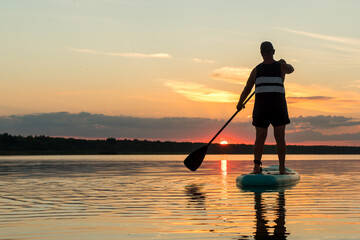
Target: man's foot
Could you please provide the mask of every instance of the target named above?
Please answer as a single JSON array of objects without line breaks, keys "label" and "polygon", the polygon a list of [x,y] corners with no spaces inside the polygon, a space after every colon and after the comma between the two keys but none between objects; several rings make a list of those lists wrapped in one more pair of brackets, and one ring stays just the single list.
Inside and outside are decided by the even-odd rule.
[{"label": "man's foot", "polygon": [[258,166],[255,166],[253,170],[250,174],[257,174],[262,173],[262,167]]},{"label": "man's foot", "polygon": [[286,173],[285,167],[281,168],[283,167],[279,168],[279,174],[282,175],[287,175],[291,173],[287,172]]}]

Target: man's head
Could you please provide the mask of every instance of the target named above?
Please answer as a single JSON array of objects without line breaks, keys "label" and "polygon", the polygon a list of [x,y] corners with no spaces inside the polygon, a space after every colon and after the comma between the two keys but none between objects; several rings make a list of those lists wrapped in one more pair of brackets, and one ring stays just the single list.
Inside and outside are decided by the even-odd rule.
[{"label": "man's head", "polygon": [[275,52],[275,48],[274,50],[272,43],[268,41],[264,41],[266,42],[262,42],[260,48],[261,55],[264,57],[267,56],[273,56]]}]

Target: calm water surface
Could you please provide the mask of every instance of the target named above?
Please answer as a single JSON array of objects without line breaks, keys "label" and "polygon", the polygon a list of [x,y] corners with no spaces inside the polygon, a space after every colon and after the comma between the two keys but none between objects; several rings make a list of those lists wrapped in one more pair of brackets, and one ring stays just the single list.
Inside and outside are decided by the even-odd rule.
[{"label": "calm water surface", "polygon": [[[250,155],[208,155],[200,169],[193,174],[181,164],[186,155],[118,155],[116,156],[28,156],[0,157],[0,239],[360,239],[360,155],[288,155],[287,166],[301,173],[301,182],[289,189],[271,189],[266,191],[238,189],[234,181],[239,174],[250,172],[252,165]],[[276,155],[265,155],[264,166],[277,164]]]}]

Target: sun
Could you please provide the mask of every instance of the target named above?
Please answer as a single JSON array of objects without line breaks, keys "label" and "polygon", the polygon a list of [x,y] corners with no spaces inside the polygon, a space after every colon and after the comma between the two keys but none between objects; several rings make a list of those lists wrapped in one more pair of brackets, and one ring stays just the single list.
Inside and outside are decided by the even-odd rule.
[{"label": "sun", "polygon": [[222,145],[227,145],[229,143],[225,140],[223,140],[219,143]]}]

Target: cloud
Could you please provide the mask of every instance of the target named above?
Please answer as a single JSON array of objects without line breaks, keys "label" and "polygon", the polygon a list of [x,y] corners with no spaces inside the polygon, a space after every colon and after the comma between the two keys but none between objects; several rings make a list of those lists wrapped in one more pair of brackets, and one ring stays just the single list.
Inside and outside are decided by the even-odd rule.
[{"label": "cloud", "polygon": [[197,63],[215,63],[215,61],[213,60],[209,60],[197,58],[194,58],[191,60]]},{"label": "cloud", "polygon": [[100,95],[109,94],[113,94],[117,91],[113,90],[83,90],[81,91],[65,91],[57,92],[58,95]]},{"label": "cloud", "polygon": [[[78,48],[67,47],[68,50],[75,52],[91,54],[109,56],[122,57],[126,58],[141,59],[146,59],[150,58],[157,59],[171,59],[174,57],[170,54],[166,53],[155,53],[151,54],[145,53],[137,53],[129,52],[131,53],[111,52],[107,52],[94,50],[90,49]],[[209,64],[210,63],[215,63],[215,61],[214,60],[210,60],[197,58],[193,58],[191,59],[186,59],[198,63],[205,63]]]},{"label": "cloud", "polygon": [[[143,118],[124,116],[111,116],[100,114],[93,114],[84,112],[75,114],[64,112],[59,112],[55,113],[49,113],[22,115],[16,115],[0,117],[0,132],[23,136],[32,135],[62,136],[88,138],[104,138],[113,137],[121,139],[126,138],[150,139],[155,140],[188,141],[197,141],[206,142],[210,140],[219,129],[223,126],[227,119],[193,118]],[[296,131],[288,131],[286,138],[288,143],[317,142],[327,142],[352,141],[353,144],[360,145],[360,132],[331,134],[324,134],[315,130],[318,128],[335,128],[341,126],[351,126],[360,125],[360,122],[353,119],[340,116],[309,116],[305,117],[292,118],[292,123],[289,128],[293,125],[303,125]],[[240,122],[233,121],[221,134],[217,140],[224,138],[234,143],[253,143],[254,139],[255,133],[250,121]],[[266,143],[275,143],[271,133]]]},{"label": "cloud", "polygon": [[231,92],[215,89],[209,88],[204,85],[192,82],[188,82],[169,80],[164,80],[164,85],[171,88],[173,91],[182,95],[186,98],[193,101],[204,102],[213,102],[232,103],[238,101],[239,95]]},{"label": "cloud", "polygon": [[312,116],[292,118],[291,120],[292,122],[292,126],[296,129],[330,129],[340,127],[356,126],[360,126],[360,121],[355,120],[354,118],[350,118],[342,116],[330,116],[318,115],[316,116]]},{"label": "cloud", "polygon": [[[16,135],[20,134],[25,136],[30,135],[70,136],[74,137],[93,138],[105,138],[109,137],[122,138],[157,139],[164,140],[189,141],[206,141],[212,137],[216,130],[220,129],[227,120],[221,120],[205,118],[142,118],[123,116],[111,116],[100,114],[92,114],[84,112],[76,114],[72,114],[67,112],[59,112],[55,113],[50,113],[23,115],[24,116],[15,115],[4,117],[0,117],[0,133],[5,132]],[[235,123],[232,127],[237,126],[236,133],[250,124],[246,123]]]},{"label": "cloud", "polygon": [[289,96],[291,97],[287,97],[287,100],[290,100],[290,102],[295,102],[299,100],[329,100],[334,99],[334,97],[322,96],[314,96],[298,97],[293,97]]},{"label": "cloud", "polygon": [[102,22],[109,23],[122,23],[120,22],[112,19],[106,18],[96,18],[90,17],[83,15],[79,16],[75,15],[62,15],[50,14],[46,14],[45,17],[47,18],[59,20],[64,21],[68,21],[75,22],[73,21],[80,22],[84,22],[88,23],[90,21]]},{"label": "cloud", "polygon": [[[351,53],[356,54],[360,53],[360,51],[359,47],[347,47],[336,45],[331,45],[327,46],[335,50],[342,51],[347,53]],[[357,58],[350,58],[351,61],[355,61],[359,59]],[[357,62],[354,64],[358,64]]]},{"label": "cloud", "polygon": [[307,130],[307,131],[296,132],[287,134],[286,138],[288,142],[296,143],[311,142],[330,142],[347,141],[351,141],[358,145],[360,144],[360,132],[356,133],[333,134],[329,135],[320,133],[320,132],[315,131],[311,130]]},{"label": "cloud", "polygon": [[[306,85],[289,82],[285,84],[286,86],[287,100],[290,108],[295,107],[300,115],[302,110],[308,110],[315,111],[319,114],[326,114],[327,112],[346,113],[351,113],[358,112],[359,100],[359,93],[355,91],[341,91],[317,85]],[[239,93],[210,88],[202,84],[191,82],[179,81],[163,79],[160,79],[164,85],[170,88],[175,92],[190,100],[200,102],[236,103],[239,98]]]},{"label": "cloud", "polygon": [[357,89],[356,88],[360,89],[360,80],[355,80],[347,82],[344,86],[344,88],[348,88],[355,89],[353,88]]},{"label": "cloud", "polygon": [[359,45],[360,43],[360,39],[350,38],[341,37],[326,35],[308,32],[295,30],[287,28],[276,28],[276,29],[300,35],[310,37],[315,39],[333,42],[337,43],[348,44],[354,44]]},{"label": "cloud", "polygon": [[360,101],[358,100],[360,97],[359,92],[354,88],[345,90],[345,83],[343,89],[335,89],[315,84],[305,85],[286,81],[285,84],[286,92],[288,103],[297,108],[311,110],[316,111],[319,113],[323,112],[350,113],[358,112],[359,105]]},{"label": "cloud", "polygon": [[227,67],[223,67],[213,71],[211,75],[211,78],[216,80],[220,80],[232,83],[240,84],[244,85],[246,82],[251,72],[251,69],[247,68]]},{"label": "cloud", "polygon": [[168,59],[172,58],[172,56],[170,54],[166,53],[156,53],[152,54],[138,53],[126,53],[112,52],[108,52],[98,51],[89,49],[85,49],[73,48],[69,47],[66,49],[68,49],[75,52],[85,53],[92,54],[110,56],[115,56],[127,58],[144,59],[149,58]]},{"label": "cloud", "polygon": [[309,96],[307,97],[288,97],[291,99],[299,99],[304,100],[302,99],[313,100],[327,100],[334,99],[334,97],[322,96]]}]

